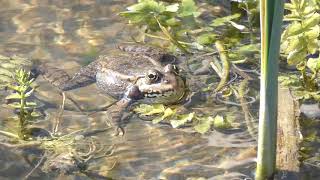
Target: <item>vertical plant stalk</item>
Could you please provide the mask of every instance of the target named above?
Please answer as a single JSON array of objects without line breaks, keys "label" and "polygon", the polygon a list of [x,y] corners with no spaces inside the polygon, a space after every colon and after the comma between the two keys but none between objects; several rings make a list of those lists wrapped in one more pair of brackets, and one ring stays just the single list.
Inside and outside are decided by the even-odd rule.
[{"label": "vertical plant stalk", "polygon": [[22,139],[24,139],[25,129],[25,102],[26,104],[25,99],[24,92],[19,92],[19,93],[21,97],[20,102],[20,106],[19,121],[19,127],[20,125],[19,130],[20,128],[19,137]]},{"label": "vertical plant stalk", "polygon": [[240,83],[238,92],[238,97],[240,101],[241,106],[244,113],[245,122],[246,122],[247,129],[249,133],[253,139],[257,140],[257,128],[254,123],[253,120],[254,119],[250,113],[250,112],[249,108],[248,103],[245,98],[245,91],[247,90],[249,83],[248,79],[245,79]]},{"label": "vertical plant stalk", "polygon": [[261,69],[260,100],[259,123],[257,166],[255,179],[260,180],[268,179],[273,177],[275,170],[276,154],[277,120],[277,116],[278,80],[278,64],[280,44],[281,30],[283,14],[283,1],[275,0],[260,0],[260,12],[261,34]]},{"label": "vertical plant stalk", "polygon": [[190,52],[177,40],[173,37],[172,36],[168,30],[163,26],[162,25],[159,20],[155,15],[154,17],[158,24],[163,34],[168,38],[170,42],[178,47],[182,52],[186,54],[190,54]]},{"label": "vertical plant stalk", "polygon": [[53,134],[56,134],[58,132],[60,124],[61,124],[61,121],[63,117],[62,117],[65,105],[66,97],[65,92],[61,92],[62,96],[62,102],[58,113],[56,119],[55,117],[55,122],[53,130]]},{"label": "vertical plant stalk", "polygon": [[219,53],[221,61],[222,61],[222,71],[220,75],[219,75],[221,79],[215,90],[215,92],[217,92],[221,90],[227,83],[229,79],[230,65],[230,61],[229,63],[227,52],[224,47],[222,42],[221,41],[217,41],[216,40],[215,45]]}]

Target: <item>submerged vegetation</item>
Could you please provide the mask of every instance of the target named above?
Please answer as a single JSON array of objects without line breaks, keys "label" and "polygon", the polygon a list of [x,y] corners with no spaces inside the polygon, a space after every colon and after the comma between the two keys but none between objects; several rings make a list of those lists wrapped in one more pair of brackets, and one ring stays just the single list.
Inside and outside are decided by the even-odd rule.
[{"label": "submerged vegetation", "polygon": [[[219,83],[202,90],[228,99],[231,96],[237,94],[236,90],[229,87],[235,79],[231,78],[230,73],[240,72],[245,80],[249,77],[245,70],[240,70],[236,65],[246,64],[250,64],[258,67],[259,39],[258,7],[257,1],[251,0],[236,4],[236,10],[233,14],[222,17],[209,16],[209,10],[199,5],[196,1],[190,0],[174,1],[174,2],[150,0],[139,0],[137,3],[127,8],[128,10],[119,14],[126,18],[130,25],[136,26],[139,32],[137,38],[133,38],[134,41],[140,43],[155,43],[159,40],[161,40],[160,46],[165,47],[178,54],[182,53],[190,58],[197,57],[199,54],[210,60],[209,66],[214,70],[220,79]],[[170,123],[174,127],[179,127],[188,124],[192,124],[195,130],[201,133],[207,132],[217,121],[221,121],[224,127],[231,127],[229,122],[220,116],[197,115],[194,113],[186,114],[182,114],[169,108],[160,108],[160,113],[158,106],[141,106],[146,109],[137,108],[138,113],[147,114],[154,112],[164,115],[153,120],[154,123],[162,121],[165,119],[171,119]],[[236,95],[236,99],[240,102],[241,98]],[[220,60],[214,57],[220,55]],[[241,103],[233,103],[241,106]],[[246,96],[247,90],[243,96]],[[223,100],[220,102],[229,102]]]},{"label": "submerged vegetation", "polygon": [[209,131],[212,127],[220,129],[232,128],[232,123],[227,119],[219,115],[214,116],[216,117],[208,116],[201,116],[193,112],[185,114],[177,113],[178,108],[173,108],[163,106],[165,105],[160,104],[150,105],[142,104],[140,105],[134,109],[135,112],[143,116],[155,116],[157,117],[153,118],[152,123],[157,124],[155,123],[165,122],[171,124],[172,127],[175,128],[181,127],[192,126],[196,132],[203,134]]},{"label": "submerged vegetation", "polygon": [[[0,66],[1,88],[7,91],[10,90],[9,94],[5,98],[7,102],[4,106],[12,109],[17,115],[9,118],[9,121],[14,120],[17,127],[7,127],[8,130],[4,130],[0,129],[0,134],[7,138],[1,138],[0,145],[8,148],[19,149],[28,149],[32,148],[42,151],[42,156],[35,166],[25,177],[26,180],[31,176],[35,169],[39,168],[46,173],[56,172],[60,174],[83,173],[92,172],[92,168],[87,167],[91,160],[108,157],[108,156],[112,155],[114,148],[113,146],[108,147],[102,143],[97,142],[94,138],[88,136],[88,134],[93,135],[108,130],[109,128],[94,130],[90,130],[84,129],[65,134],[58,136],[57,135],[39,127],[33,126],[33,121],[41,116],[36,110],[37,104],[31,99],[36,89],[33,84],[35,79],[31,77],[31,72],[24,69],[31,66],[31,62],[26,59],[15,56],[11,58],[3,56],[0,56]],[[112,169],[116,163],[115,161],[110,169]]]},{"label": "submerged vegetation", "polygon": [[[234,65],[240,63],[252,63],[257,64],[254,54],[258,54],[259,50],[258,33],[259,26],[255,23],[257,12],[257,1],[253,0],[246,1],[237,5],[238,12],[224,17],[219,18],[211,16],[205,16],[207,9],[201,8],[192,0],[183,0],[178,3],[169,3],[152,0],[141,0],[137,3],[127,8],[128,10],[119,14],[128,19],[130,24],[138,27],[140,34],[139,39],[133,39],[137,42],[143,43],[150,39],[156,40],[157,39],[168,41],[162,45],[173,51],[177,49],[186,54],[206,54],[209,58],[217,54],[224,55],[220,53],[225,53],[228,55],[220,61],[215,61],[212,57],[212,64],[213,68],[220,77],[223,85],[227,84],[229,71],[229,64]],[[249,54],[253,59],[247,58]],[[223,48],[216,49],[219,47],[225,47]],[[218,47],[214,47],[218,44]]]},{"label": "submerged vegetation", "polygon": [[287,85],[293,88],[296,96],[301,99],[313,99],[319,101],[320,97],[318,84],[320,65],[320,59],[319,54],[320,46],[319,42],[320,32],[320,16],[319,12],[320,8],[319,3],[315,0],[303,1],[305,0],[295,0],[285,4],[285,9],[290,12],[284,17],[284,21],[288,22],[288,23],[281,37],[282,41],[281,47],[282,51],[282,55],[286,58],[289,65],[295,65],[297,70],[300,72],[300,76],[294,74],[282,76],[280,79],[284,85]]},{"label": "submerged vegetation", "polygon": [[31,87],[34,80],[33,78],[30,78],[30,72],[26,72],[26,71],[22,69],[18,69],[15,73],[13,79],[14,79],[14,83],[10,84],[8,84],[8,88],[12,90],[13,92],[5,98],[6,100],[13,101],[7,105],[12,108],[19,112],[17,117],[13,117],[13,119],[17,119],[19,122],[19,138],[24,139],[28,138],[27,135],[27,125],[28,125],[40,115],[35,111],[35,109],[37,105],[36,103],[29,100],[28,101],[29,97],[34,93],[35,87]]},{"label": "submerged vegetation", "polygon": [[[257,0],[248,0],[240,2],[233,2],[232,13],[225,16],[216,16],[211,13],[209,7],[203,7],[202,1],[188,0],[139,0],[136,4],[129,6],[126,11],[119,14],[138,30],[138,35],[131,38],[137,43],[146,43],[161,46],[176,54],[185,57],[189,66],[191,60],[203,57],[210,61],[206,65],[217,74],[206,83],[207,87],[200,89],[201,93],[209,93],[206,103],[212,103],[215,97],[219,103],[241,107],[244,112],[244,121],[251,136],[256,139],[257,128],[248,106],[258,99],[249,95],[248,83],[257,80],[260,74],[257,70],[261,66],[264,70],[268,69],[266,65],[258,62],[260,50],[259,21],[259,9]],[[86,173],[89,169],[88,164],[90,160],[106,157],[112,154],[114,146],[105,150],[105,145],[98,142],[92,137],[88,135],[108,130],[108,128],[99,131],[85,129],[65,134],[57,134],[60,120],[56,120],[53,133],[43,129],[30,126],[39,115],[37,111],[37,105],[33,100],[33,93],[37,90],[33,85],[34,80],[28,70],[31,65],[29,60],[17,56],[7,57],[0,55],[0,90],[10,90],[10,94],[5,97],[6,101],[5,107],[11,107],[16,116],[9,119],[18,122],[18,131],[10,130],[0,130],[0,134],[6,137],[0,145],[10,148],[16,148],[23,149],[33,147],[44,153],[35,167],[45,172],[57,172],[61,174],[68,174],[76,172]],[[319,53],[320,49],[320,3],[316,0],[293,0],[285,4],[284,30],[281,37],[281,60],[285,60],[285,68],[281,69],[283,74],[279,79],[282,84],[291,87],[296,97],[302,100],[311,99],[319,103],[320,99],[319,83],[320,61]],[[151,116],[153,124],[164,123],[169,124],[174,128],[190,128],[199,133],[204,134],[214,129],[228,129],[240,127],[233,120],[226,115],[193,111],[187,113],[175,106],[165,106],[161,104],[148,105],[142,104],[132,109],[143,118]],[[257,179],[261,179],[272,174],[274,169],[274,135],[276,122],[269,120],[260,132],[271,130],[268,135],[271,139],[259,140],[261,144],[271,148],[259,150],[269,154],[259,155],[260,159],[267,159],[267,164],[259,162],[258,167]],[[317,135],[318,131],[314,129],[306,134],[300,153],[301,159],[306,160],[318,168],[319,157],[309,156],[315,150],[309,147],[314,142],[320,141]],[[275,105],[274,101],[263,106],[259,117],[275,117]],[[92,48],[85,58],[90,60],[97,56],[98,50]],[[29,132],[40,129],[47,133],[43,136],[34,136]],[[277,55],[262,51],[264,58],[278,59]],[[303,122],[307,128],[312,127],[315,123],[308,120]],[[269,69],[276,69],[277,63],[269,63]],[[278,73],[274,70],[271,82],[276,83],[275,77]],[[270,44],[262,44],[264,50],[274,45]],[[276,88],[268,97],[276,96]],[[267,110],[271,111],[272,116],[265,114]],[[262,78],[266,77],[266,72],[262,71]],[[288,68],[295,71],[288,74]],[[269,100],[265,96],[259,100]],[[272,92],[265,89],[263,93]],[[279,41],[280,37],[273,37]],[[195,72],[188,72],[193,76]],[[33,169],[26,178],[32,174]],[[116,160],[111,168],[115,166]]]}]

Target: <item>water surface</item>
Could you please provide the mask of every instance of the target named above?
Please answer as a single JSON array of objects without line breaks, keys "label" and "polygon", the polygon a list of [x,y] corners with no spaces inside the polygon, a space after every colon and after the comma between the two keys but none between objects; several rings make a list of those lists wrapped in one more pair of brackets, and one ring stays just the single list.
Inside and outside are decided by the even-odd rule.
[{"label": "water surface", "polygon": [[[115,145],[115,151],[112,156],[92,162],[93,169],[91,178],[104,178],[142,180],[161,179],[180,180],[198,178],[202,177],[206,179],[243,179],[253,177],[252,173],[255,163],[255,141],[246,130],[243,112],[240,107],[214,103],[209,106],[201,106],[198,110],[209,115],[219,114],[224,115],[231,114],[239,125],[236,129],[224,130],[215,130],[203,136],[188,129],[176,129],[164,124],[155,125],[147,121],[143,121],[136,116],[130,119],[130,123],[126,127],[126,135],[122,138],[111,136],[111,130],[97,135],[97,139],[107,145]],[[125,9],[128,4],[135,3],[130,0],[70,0],[66,1],[54,0],[0,0],[0,53],[9,56],[15,54],[35,60],[49,63],[54,66],[61,67],[71,74],[76,72],[81,66],[90,62],[100,55],[109,53],[117,43],[130,41],[131,29],[117,14]],[[83,128],[99,129],[105,127],[106,113],[102,112],[95,113],[89,116],[78,111],[71,101],[67,101],[60,131],[65,134]],[[60,93],[39,76],[36,82],[40,86],[35,96],[45,115],[38,125],[51,129],[61,101]],[[30,172],[33,167],[29,165],[20,153],[0,147],[0,162],[4,166],[0,167],[0,179],[20,179]],[[71,91],[67,93],[80,104],[81,108],[90,111],[96,110],[113,102],[112,98],[100,93],[94,84],[87,87]],[[41,172],[39,168],[29,179],[89,179],[89,177],[81,173],[69,175],[52,175]],[[13,114],[9,109],[0,109],[1,125],[8,123],[5,119]],[[208,79],[207,75],[201,76],[187,77],[192,81],[204,81]],[[116,165],[112,170],[108,170],[116,160]]]}]

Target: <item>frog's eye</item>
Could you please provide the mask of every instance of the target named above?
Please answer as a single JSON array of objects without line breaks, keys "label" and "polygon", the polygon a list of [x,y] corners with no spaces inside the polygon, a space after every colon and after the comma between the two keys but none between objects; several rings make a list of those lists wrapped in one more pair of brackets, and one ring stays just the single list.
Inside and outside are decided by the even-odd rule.
[{"label": "frog's eye", "polygon": [[152,81],[153,82],[157,81],[159,77],[159,73],[158,72],[154,70],[150,70],[149,72],[148,70],[147,76],[146,76],[148,80]]}]

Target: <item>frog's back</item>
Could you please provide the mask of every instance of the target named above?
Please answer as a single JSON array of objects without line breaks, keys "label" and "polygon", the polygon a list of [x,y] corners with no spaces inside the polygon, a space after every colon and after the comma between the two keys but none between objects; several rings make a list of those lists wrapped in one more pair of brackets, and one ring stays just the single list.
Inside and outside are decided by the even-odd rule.
[{"label": "frog's back", "polygon": [[162,67],[156,65],[149,61],[147,57],[130,55],[131,54],[121,54],[123,55],[111,56],[100,56],[98,60],[96,60],[100,62],[101,66],[97,73],[96,78],[96,82],[99,89],[108,94],[116,98],[122,97],[124,93],[128,86],[132,84],[134,80],[133,77],[139,77],[144,76],[146,72],[151,69],[156,69],[160,71]]},{"label": "frog's back", "polygon": [[100,71],[102,71],[106,69],[111,70],[115,72],[131,76],[142,75],[147,71],[151,69],[161,69],[161,66],[156,66],[145,57],[141,56],[135,56],[128,54],[124,54],[120,55],[116,55],[110,56],[108,55],[99,57],[98,61],[100,61],[102,65]]}]

